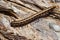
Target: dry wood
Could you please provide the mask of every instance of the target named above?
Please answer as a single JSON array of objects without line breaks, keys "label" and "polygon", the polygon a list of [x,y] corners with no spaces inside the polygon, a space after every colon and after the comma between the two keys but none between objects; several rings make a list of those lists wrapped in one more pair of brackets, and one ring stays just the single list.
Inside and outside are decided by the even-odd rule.
[{"label": "dry wood", "polygon": [[8,1],[19,5],[20,5],[33,11],[37,12],[37,11],[32,9],[28,7],[23,4],[17,2],[11,1],[10,0]]},{"label": "dry wood", "polygon": [[12,16],[18,19],[19,18],[13,10],[4,8],[3,6],[0,6],[0,12],[10,16]]},{"label": "dry wood", "polygon": [[0,32],[6,39],[11,40],[30,40],[32,39],[27,39],[27,38],[23,36],[15,35],[11,33],[8,33],[4,31],[0,30]]},{"label": "dry wood", "polygon": [[[58,19],[60,20],[60,14],[56,13],[54,14],[48,15],[53,18]],[[54,13],[54,12],[53,11],[53,13]]]},{"label": "dry wood", "polygon": [[[23,0],[13,0],[13,1],[10,1],[8,0],[9,2],[7,2],[7,0],[5,0],[5,2],[7,2],[7,5],[9,5],[8,3],[11,3],[12,5],[10,5],[11,9],[9,9],[5,6],[6,8],[2,7],[0,8],[1,10],[0,10],[1,14],[6,14],[3,16],[3,15],[0,15],[0,16],[2,16],[2,17],[0,17],[1,18],[0,20],[2,23],[0,24],[5,25],[3,27],[0,25],[0,34],[2,34],[0,35],[1,37],[0,37],[1,39],[0,40],[3,40],[3,38],[7,39],[7,40],[58,40],[56,34],[50,29],[49,26],[46,26],[46,25],[49,25],[47,23],[49,23],[49,22],[54,22],[54,21],[51,21],[51,19],[48,20],[48,19],[45,19],[45,17],[49,16],[48,17],[52,15],[52,17],[54,17],[54,18],[60,18],[60,14],[57,13],[53,13],[52,10],[56,8],[53,6],[49,8],[48,8],[49,7],[49,4],[46,6],[45,4],[44,7],[42,7],[42,9],[40,8],[40,6],[38,6],[39,5],[39,1],[38,0],[34,0],[34,2],[36,2],[35,4],[34,3],[27,2],[28,0],[24,1]],[[28,16],[28,17],[26,17],[26,19],[25,18],[23,19],[23,16],[25,16],[25,15],[23,15],[25,13],[29,15],[26,15],[26,16]],[[42,4],[47,3],[47,0],[43,0],[44,3],[41,2],[40,4],[42,3]],[[24,2],[23,4],[18,2],[18,1],[21,1]],[[36,10],[33,8],[34,6],[37,6]],[[11,27],[10,22],[12,22],[13,27]],[[29,13],[31,12],[31,14],[34,14],[32,16],[29,16],[30,15]],[[22,14],[23,16],[22,16],[22,18],[20,19],[20,17],[19,16]],[[16,17],[11,19],[11,16]],[[24,5],[24,3],[27,3],[28,5]],[[32,6],[32,8],[31,8],[31,5],[34,5],[34,6]],[[38,20],[34,21],[35,19],[38,19]],[[37,9],[39,7],[39,10]],[[10,17],[7,17],[7,15]],[[20,27],[20,26],[23,26],[23,27]],[[17,14],[19,15],[18,17]],[[28,7],[30,5],[30,7]],[[13,6],[12,8],[11,6]],[[45,7],[47,7],[47,9]],[[43,10],[45,8],[45,10]],[[41,12],[40,10],[42,10]],[[51,11],[52,13],[50,13]],[[38,18],[40,18],[39,20]],[[12,20],[14,20],[13,22]],[[34,21],[33,23],[32,21]],[[32,22],[31,24],[30,22]],[[29,25],[28,23],[30,23]],[[25,24],[26,26],[24,26]],[[14,27],[16,27],[15,29]],[[2,4],[2,5],[4,5]],[[21,10],[23,10],[21,11]],[[20,12],[22,12],[20,13]],[[9,13],[11,13],[9,14]],[[42,17],[44,17],[42,18]],[[16,18],[18,18],[16,19]],[[9,21],[7,22],[7,21]],[[47,22],[47,21],[49,21]],[[7,25],[9,25],[7,26]],[[7,27],[5,28],[5,27]],[[1,30],[3,30],[1,31]],[[3,35],[1,36],[1,35]],[[2,37],[2,36],[4,36]],[[3,1],[4,1],[4,0]],[[41,0],[42,1],[42,0]],[[44,1],[45,1],[45,2]],[[16,5],[17,4],[17,5]],[[9,7],[9,6],[8,6]],[[19,9],[20,8],[20,9]],[[39,11],[39,12],[38,11]],[[22,20],[21,19],[22,19]],[[3,21],[2,21],[3,20]],[[26,24],[27,24],[27,25]]]}]

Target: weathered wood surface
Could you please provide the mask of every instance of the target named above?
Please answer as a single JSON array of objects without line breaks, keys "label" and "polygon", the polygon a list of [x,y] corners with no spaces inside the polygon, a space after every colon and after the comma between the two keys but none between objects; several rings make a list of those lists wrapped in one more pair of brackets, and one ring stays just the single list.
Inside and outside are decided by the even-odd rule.
[{"label": "weathered wood surface", "polygon": [[[48,7],[51,7],[51,6],[56,5],[57,7],[53,10],[54,14],[52,13],[53,15],[49,15],[48,17],[40,18],[36,20],[31,23],[28,24],[24,26],[21,27],[12,27],[11,24],[10,24],[12,21],[16,19],[14,16],[9,16],[9,14],[7,15],[6,14],[3,14],[4,12],[0,12],[0,40],[60,40],[60,36],[59,35],[60,35],[60,32],[58,33],[58,31],[60,31],[60,29],[59,30],[57,30],[58,29],[58,27],[60,28],[59,24],[60,25],[60,21],[58,19],[52,19],[58,16],[59,17],[58,15],[59,15],[60,12],[59,11],[60,11],[59,7],[60,8],[60,5],[59,5],[60,3],[56,3],[54,1],[51,1],[51,0],[33,0],[31,1],[31,0],[11,0],[11,1],[8,0],[0,0],[0,5],[3,6],[4,8],[13,10],[17,15],[19,19],[19,20],[21,20],[26,18],[29,17],[30,15],[35,14],[36,12],[42,11],[44,9],[48,8]],[[53,24],[57,24],[58,26],[55,26],[55,25],[53,26]],[[17,3],[13,3],[13,2],[17,2]],[[20,4],[23,4],[23,5],[20,5]],[[13,1],[12,3],[11,1]],[[53,27],[52,29],[51,27]],[[23,5],[25,5],[23,6]],[[26,6],[24,7],[24,6]],[[56,12],[58,12],[56,13]],[[54,28],[54,27],[56,27]],[[6,12],[5,12],[6,13]],[[56,29],[57,28],[57,29]],[[55,29],[56,29],[56,30]],[[56,31],[57,31],[57,32]]]}]

